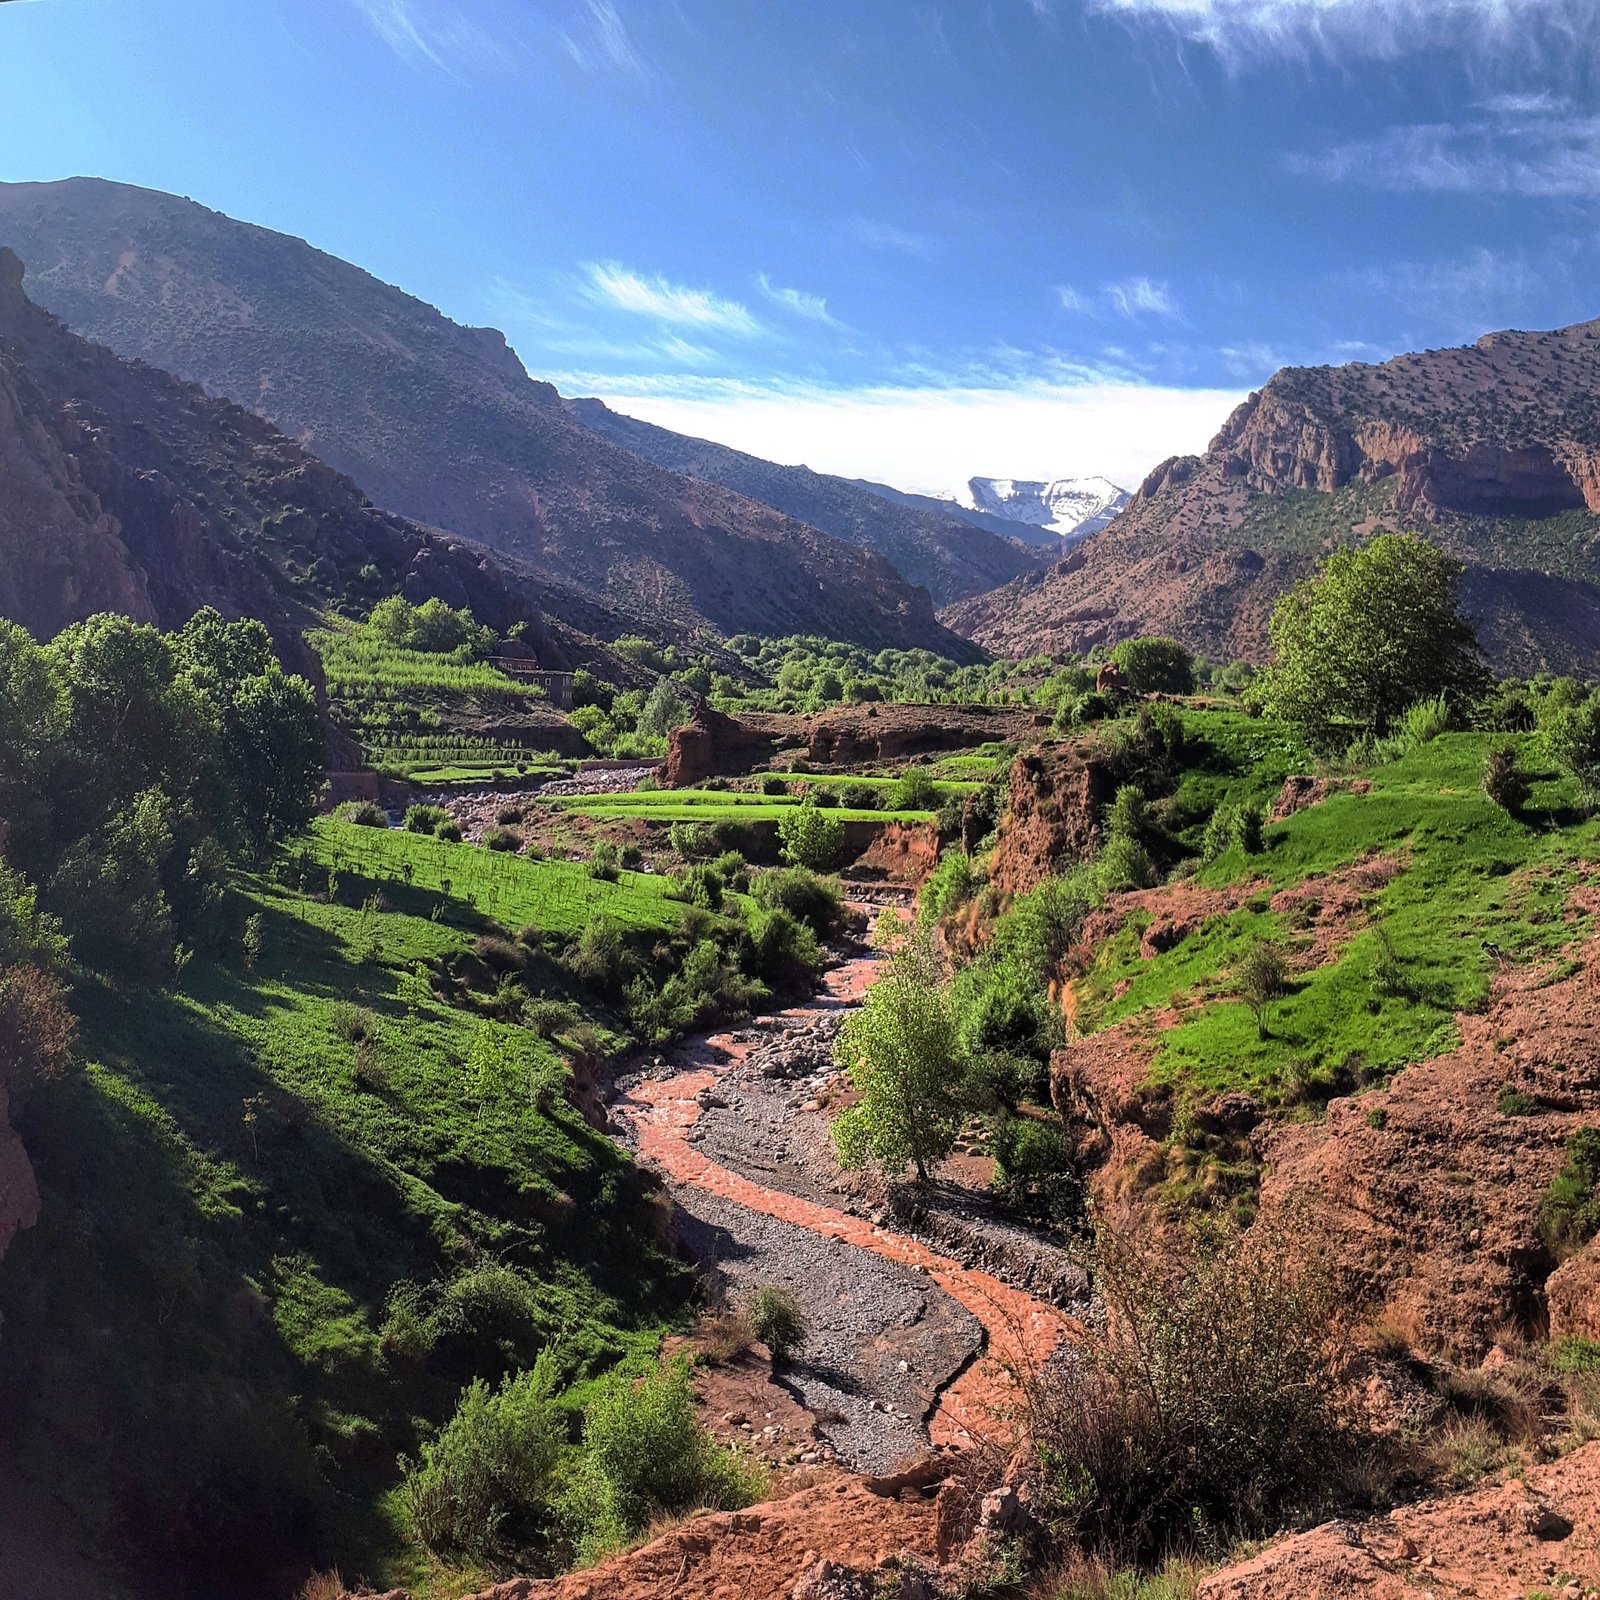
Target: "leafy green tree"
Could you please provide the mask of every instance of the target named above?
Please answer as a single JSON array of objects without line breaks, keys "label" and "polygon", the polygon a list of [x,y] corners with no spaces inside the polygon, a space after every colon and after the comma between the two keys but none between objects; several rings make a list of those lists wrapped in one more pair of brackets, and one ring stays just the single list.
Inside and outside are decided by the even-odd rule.
[{"label": "leafy green tree", "polygon": [[837,865],[844,849],[844,824],[839,818],[817,807],[808,796],[799,806],[786,809],[777,823],[783,859],[791,865],[824,873]]},{"label": "leafy green tree", "polygon": [[1318,573],[1295,587],[1277,603],[1269,629],[1276,662],[1261,674],[1265,705],[1273,714],[1324,737],[1342,724],[1382,734],[1417,701],[1440,693],[1457,702],[1475,697],[1485,684],[1473,629],[1460,613],[1457,590],[1464,566],[1418,536],[1384,533],[1362,547],[1334,552]]},{"label": "leafy green tree", "polygon": [[691,704],[687,692],[670,678],[661,678],[653,687],[639,715],[638,730],[653,738],[664,738],[674,729],[689,721],[691,714]]},{"label": "leafy green tree", "polygon": [[1192,694],[1195,681],[1194,659],[1189,650],[1178,641],[1167,637],[1151,636],[1120,641],[1112,650],[1111,659],[1118,669],[1127,688],[1137,694],[1161,693],[1172,694]]},{"label": "leafy green tree", "polygon": [[884,972],[840,1031],[835,1047],[835,1061],[847,1072],[860,1098],[833,1123],[833,1139],[842,1164],[861,1167],[869,1159],[894,1172],[911,1165],[925,1182],[931,1167],[949,1153],[966,1115],[962,1101],[962,1059],[956,1021],[942,968],[930,937],[919,931],[886,960]]},{"label": "leafy green tree", "polygon": [[23,628],[0,619],[0,788],[0,814],[13,830],[25,835],[44,820],[42,812],[48,803],[49,773],[65,732],[69,711],[66,686],[54,662]]}]

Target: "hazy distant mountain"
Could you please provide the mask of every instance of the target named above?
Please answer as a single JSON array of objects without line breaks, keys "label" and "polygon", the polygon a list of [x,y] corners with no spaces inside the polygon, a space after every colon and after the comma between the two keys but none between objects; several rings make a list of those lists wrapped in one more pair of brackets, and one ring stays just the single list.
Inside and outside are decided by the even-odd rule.
[{"label": "hazy distant mountain", "polygon": [[1600,645],[1600,325],[1599,320],[1549,332],[1495,332],[1466,347],[1406,355],[1384,363],[1282,370],[1234,412],[1203,456],[1177,457],[1156,468],[1121,515],[1050,570],[947,609],[945,620],[1003,654],[1079,648],[1139,633],[1172,633],[1213,658],[1262,658],[1271,606],[1330,549],[1390,529],[1420,531],[1468,565],[1462,593],[1490,659],[1502,669],[1594,672]]},{"label": "hazy distant mountain", "polygon": [[531,380],[499,332],[458,326],[424,303],[297,239],[239,222],[171,195],[89,179],[0,186],[0,238],[27,262],[32,296],[84,334],[249,406],[355,480],[382,506],[514,553],[541,571],[681,631],[824,632],[872,646],[922,646],[971,653],[937,623],[928,593],[911,585],[885,560],[715,484],[666,471],[580,425],[551,386]]},{"label": "hazy distant mountain", "polygon": [[996,519],[1005,533],[968,521],[950,504],[933,500],[925,506],[892,501],[843,478],[817,473],[804,466],[782,466],[709,441],[693,438],[615,413],[596,398],[567,400],[569,413],[597,432],[659,466],[723,486],[768,505],[850,543],[883,555],[909,580],[926,588],[939,605],[993,588],[1039,566],[1039,557],[1013,537],[1019,530]]},{"label": "hazy distant mountain", "polygon": [[949,497],[916,494],[866,480],[853,480],[855,484],[897,504],[950,513],[989,531],[1017,537],[1044,551],[1058,551],[1105,526],[1128,501],[1128,493],[1102,477],[1066,478],[1044,481],[973,477],[961,494]]}]

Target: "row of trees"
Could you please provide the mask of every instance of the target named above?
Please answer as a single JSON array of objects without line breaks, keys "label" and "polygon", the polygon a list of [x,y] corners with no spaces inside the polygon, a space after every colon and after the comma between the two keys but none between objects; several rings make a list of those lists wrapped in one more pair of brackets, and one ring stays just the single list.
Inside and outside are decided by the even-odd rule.
[{"label": "row of trees", "polygon": [[308,824],[322,779],[322,730],[314,695],[306,681],[282,671],[265,626],[255,621],[229,623],[209,607],[172,635],[114,614],[91,617],[41,645],[18,626],[0,622],[0,813],[7,823],[6,857],[38,889],[39,910],[58,919],[78,961],[153,978],[170,973],[176,941],[204,936],[220,908],[226,871],[232,861],[258,861],[275,843]]}]

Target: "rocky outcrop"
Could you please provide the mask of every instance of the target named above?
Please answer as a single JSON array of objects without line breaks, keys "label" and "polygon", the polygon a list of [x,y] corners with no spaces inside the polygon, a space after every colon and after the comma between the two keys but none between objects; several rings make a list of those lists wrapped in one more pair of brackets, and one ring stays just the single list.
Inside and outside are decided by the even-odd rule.
[{"label": "rocky outcrop", "polygon": [[980,706],[890,704],[841,706],[812,717],[757,713],[734,719],[700,702],[687,725],[671,732],[663,779],[671,787],[688,787],[713,775],[739,775],[771,765],[776,757],[831,769],[864,768],[944,751],[967,749],[991,741],[1016,740],[1037,732],[1049,719],[1032,713]]},{"label": "rocky outcrop", "polygon": [[703,700],[697,700],[689,722],[669,732],[667,757],[662,770],[662,780],[669,788],[693,788],[710,776],[738,774],[768,764],[777,747],[777,736],[767,725],[738,720],[714,709]]},{"label": "rocky outcrop", "polygon": [[919,886],[937,866],[940,852],[938,830],[934,825],[891,823],[877,832],[870,845],[854,864],[855,874],[879,875],[899,883]]},{"label": "rocky outcrop", "polygon": [[1004,895],[1022,894],[1071,865],[1089,858],[1100,843],[1100,816],[1115,792],[1110,766],[1089,746],[1051,746],[1021,753],[1014,759],[1009,778],[1007,815],[991,867],[991,880]]},{"label": "rocky outcrop", "polygon": [[1545,1285],[1550,1337],[1554,1340],[1577,1339],[1600,1344],[1600,1241],[1592,1241],[1585,1248],[1564,1262],[1551,1276]]}]

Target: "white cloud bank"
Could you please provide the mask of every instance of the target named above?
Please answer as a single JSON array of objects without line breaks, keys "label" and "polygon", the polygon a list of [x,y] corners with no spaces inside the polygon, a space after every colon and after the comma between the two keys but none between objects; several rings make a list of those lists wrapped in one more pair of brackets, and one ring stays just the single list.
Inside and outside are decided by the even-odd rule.
[{"label": "white cloud bank", "polygon": [[952,493],[973,474],[1033,478],[1101,474],[1132,490],[1157,463],[1172,455],[1202,451],[1243,395],[1243,391],[1178,389],[1119,382],[1070,385],[1038,383],[1012,388],[882,386],[854,389],[713,379],[659,380],[568,374],[553,378],[565,394],[595,394],[623,414],[775,461],[923,492]]}]

